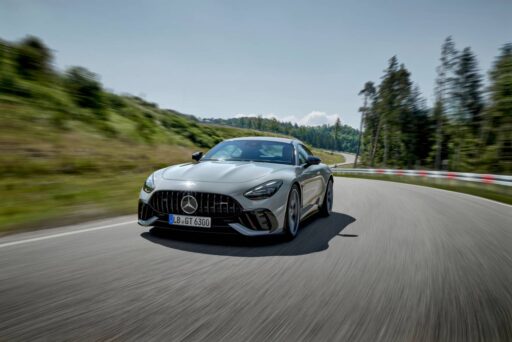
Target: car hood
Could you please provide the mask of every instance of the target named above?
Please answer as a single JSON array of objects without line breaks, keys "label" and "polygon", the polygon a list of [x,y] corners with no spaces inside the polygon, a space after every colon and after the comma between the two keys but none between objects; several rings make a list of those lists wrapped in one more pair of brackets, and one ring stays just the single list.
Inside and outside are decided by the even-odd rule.
[{"label": "car hood", "polygon": [[203,182],[226,183],[239,183],[246,182],[267,176],[282,169],[293,167],[291,165],[287,165],[271,163],[248,162],[234,161],[203,161],[198,163],[191,163],[176,165],[163,170],[162,178],[168,180]]}]

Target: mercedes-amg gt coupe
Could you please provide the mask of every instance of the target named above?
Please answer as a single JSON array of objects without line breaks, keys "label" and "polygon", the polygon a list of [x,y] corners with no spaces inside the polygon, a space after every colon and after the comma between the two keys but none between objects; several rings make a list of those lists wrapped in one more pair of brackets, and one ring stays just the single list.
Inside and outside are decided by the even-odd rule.
[{"label": "mercedes-amg gt coupe", "polygon": [[138,210],[138,221],[140,225],[178,230],[241,234],[247,236],[283,235],[290,240],[298,234],[300,222],[317,211],[326,216],[331,213],[333,202],[333,178],[329,167],[321,162],[300,140],[270,137],[247,137],[226,140],[216,145],[205,154],[197,152],[192,155],[194,162],[171,166],[158,170],[149,176],[141,189]]}]

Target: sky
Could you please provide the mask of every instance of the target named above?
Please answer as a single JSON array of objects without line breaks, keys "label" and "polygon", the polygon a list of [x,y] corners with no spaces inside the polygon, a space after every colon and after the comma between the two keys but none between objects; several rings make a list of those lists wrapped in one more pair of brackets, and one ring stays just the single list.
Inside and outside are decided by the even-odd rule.
[{"label": "sky", "polygon": [[428,103],[432,102],[435,73],[443,40],[450,34],[459,49],[469,45],[478,58],[480,68],[485,77],[502,45],[512,41],[512,0],[445,0],[415,1],[407,0],[343,1],[261,0],[253,1],[229,0],[138,1],[0,0],[0,38],[11,41],[18,40],[27,35],[39,36],[54,51],[56,67],[61,70],[73,65],[83,66],[98,74],[105,87],[116,92],[137,95],[160,106],[204,118],[261,115],[306,125],[331,124],[340,116],[342,123],[358,128],[362,101],[358,93],[366,81],[379,82],[389,58],[394,55],[408,68]]}]

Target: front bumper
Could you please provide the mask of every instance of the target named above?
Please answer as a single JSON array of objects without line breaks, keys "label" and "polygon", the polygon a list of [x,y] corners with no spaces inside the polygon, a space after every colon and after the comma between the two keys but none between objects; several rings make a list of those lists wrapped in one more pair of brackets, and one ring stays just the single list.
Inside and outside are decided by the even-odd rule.
[{"label": "front bumper", "polygon": [[[226,234],[240,234],[246,236],[262,236],[279,234],[283,231],[279,227],[279,223],[274,214],[271,210],[262,208],[250,210],[244,210],[242,207],[239,212],[229,214],[217,213],[213,216],[210,216],[212,220],[212,226],[209,228],[199,228],[186,226],[172,225],[168,223],[169,212],[158,205],[152,205],[152,201],[145,202],[139,199],[138,214],[138,223],[142,226],[151,226],[179,231]],[[200,213],[196,216],[209,216],[208,214]],[[177,211],[176,214],[184,214]]]}]

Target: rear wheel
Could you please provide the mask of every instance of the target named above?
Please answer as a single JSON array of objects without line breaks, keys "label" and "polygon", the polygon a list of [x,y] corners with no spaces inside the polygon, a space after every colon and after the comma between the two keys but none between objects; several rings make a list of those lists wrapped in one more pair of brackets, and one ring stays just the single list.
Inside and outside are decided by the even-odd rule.
[{"label": "rear wheel", "polygon": [[323,202],[321,208],[320,207],[320,212],[322,216],[329,216],[332,211],[333,201],[333,180],[329,179],[326,189]]},{"label": "rear wheel", "polygon": [[292,240],[297,236],[300,223],[301,206],[300,199],[299,191],[297,185],[293,185],[290,191],[288,198],[287,208],[285,218],[284,229],[284,233],[287,240]]}]

